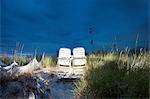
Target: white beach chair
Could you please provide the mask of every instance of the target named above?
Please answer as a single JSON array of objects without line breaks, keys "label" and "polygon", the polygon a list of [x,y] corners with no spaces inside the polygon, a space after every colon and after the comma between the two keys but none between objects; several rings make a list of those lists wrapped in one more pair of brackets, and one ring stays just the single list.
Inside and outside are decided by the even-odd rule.
[{"label": "white beach chair", "polygon": [[73,62],[72,60],[73,66],[81,66],[86,65],[86,61],[85,50],[83,47],[76,47],[78,48],[74,48],[73,51]]},{"label": "white beach chair", "polygon": [[57,64],[58,66],[58,72],[61,73],[66,73],[71,72],[71,49],[67,48],[60,48],[59,51]]},{"label": "white beach chair", "polygon": [[78,48],[74,48],[73,51],[73,58],[72,62],[73,68],[73,73],[76,75],[83,75],[84,73],[84,69],[86,66],[86,62],[85,49],[82,47],[76,47]]},{"label": "white beach chair", "polygon": [[57,64],[60,66],[67,66],[67,67],[71,66],[71,59],[70,61],[71,55],[71,50],[68,48],[60,48],[59,51],[58,60]]}]

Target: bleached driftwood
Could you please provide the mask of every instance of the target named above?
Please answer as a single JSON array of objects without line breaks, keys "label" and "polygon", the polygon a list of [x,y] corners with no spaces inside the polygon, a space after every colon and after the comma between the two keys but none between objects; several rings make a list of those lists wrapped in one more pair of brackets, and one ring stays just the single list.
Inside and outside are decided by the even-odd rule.
[{"label": "bleached driftwood", "polygon": [[30,61],[27,65],[18,67],[18,73],[20,74],[27,73],[31,73],[35,70],[41,69],[43,58],[44,60],[44,55],[43,53],[41,61],[39,63],[36,58],[35,56],[32,61]]}]

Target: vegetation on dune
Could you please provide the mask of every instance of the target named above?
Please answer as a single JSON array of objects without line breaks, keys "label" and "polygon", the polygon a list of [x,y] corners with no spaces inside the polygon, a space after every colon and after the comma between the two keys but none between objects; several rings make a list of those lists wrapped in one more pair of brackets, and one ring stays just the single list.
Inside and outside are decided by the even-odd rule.
[{"label": "vegetation on dune", "polygon": [[[4,64],[8,65],[12,64],[14,60],[21,66],[28,64],[33,58],[33,56],[29,56],[15,55],[12,57],[6,55],[2,55],[1,57],[0,55],[0,59]],[[38,61],[39,63],[41,60],[42,59],[42,64],[42,65],[44,68],[55,67],[57,63],[57,57],[53,56],[48,56],[46,55],[43,59],[42,58],[42,55],[37,55],[36,58]]]},{"label": "vegetation on dune", "polygon": [[18,64],[22,66],[28,64],[32,59],[32,57],[30,56],[15,56],[15,60]]},{"label": "vegetation on dune", "polygon": [[0,60],[7,65],[8,65],[12,64],[15,59],[15,63],[16,62],[21,66],[28,64],[32,59],[32,57],[31,56],[27,56],[15,55],[12,57],[5,55],[4,55],[0,57]]},{"label": "vegetation on dune", "polygon": [[107,98],[148,98],[149,96],[149,78],[150,72],[149,74],[150,66],[150,53],[146,52],[147,53],[142,52],[138,54],[131,54],[125,53],[119,52],[121,53],[109,53],[91,54],[87,56],[88,62],[88,66],[86,70],[84,71],[86,72],[84,76],[81,80],[76,83],[75,94],[76,92],[76,98],[86,99]]},{"label": "vegetation on dune", "polygon": [[[87,56],[87,67],[85,70],[85,74],[79,81],[75,83],[76,86],[74,90],[76,98],[81,99],[89,99],[114,98],[149,98],[149,87],[150,82],[149,79],[150,71],[149,73],[150,67],[150,52],[139,52],[138,54],[132,53],[128,51],[120,52],[100,52],[89,54]],[[6,64],[11,64],[15,58],[15,61],[21,65],[21,66],[26,64],[30,62],[33,58],[33,57],[24,56],[20,56],[14,55],[15,57],[11,57],[5,56],[0,57],[0,60]],[[57,63],[57,57],[51,56],[46,55],[42,61],[42,65],[44,69],[45,68],[55,67]],[[37,60],[39,61],[41,60],[41,56],[37,56]],[[32,74],[27,74],[30,75]]]},{"label": "vegetation on dune", "polygon": [[7,65],[10,65],[13,61],[13,59],[5,55],[4,55],[0,57],[0,60]]},{"label": "vegetation on dune", "polygon": [[46,68],[55,67],[57,63],[57,58],[55,57],[49,56],[45,56],[42,62],[43,67]]}]

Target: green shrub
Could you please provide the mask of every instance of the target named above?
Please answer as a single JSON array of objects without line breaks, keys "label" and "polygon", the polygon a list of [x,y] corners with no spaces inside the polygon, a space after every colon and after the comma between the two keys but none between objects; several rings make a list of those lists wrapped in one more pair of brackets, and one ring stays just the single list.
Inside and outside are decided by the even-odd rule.
[{"label": "green shrub", "polygon": [[89,99],[102,98],[148,98],[149,96],[149,72],[150,66],[149,53],[144,53],[138,56],[134,55],[133,56],[129,56],[126,54],[117,54],[110,53],[103,55],[104,54],[90,55],[88,57],[88,67],[84,76],[80,81],[76,83],[76,87],[75,91],[77,98],[85,98]]}]

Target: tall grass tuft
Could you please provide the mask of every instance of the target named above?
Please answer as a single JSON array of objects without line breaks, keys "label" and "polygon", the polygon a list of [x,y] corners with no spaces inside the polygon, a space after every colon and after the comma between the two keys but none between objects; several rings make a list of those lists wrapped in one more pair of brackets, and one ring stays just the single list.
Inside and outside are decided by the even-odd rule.
[{"label": "tall grass tuft", "polygon": [[0,62],[1,61],[7,65],[9,65],[13,62],[13,58],[10,57],[6,55],[2,55],[0,58]]},{"label": "tall grass tuft", "polygon": [[57,62],[57,58],[52,56],[45,56],[42,62],[43,68],[46,68],[55,67]]},{"label": "tall grass tuft", "polygon": [[81,80],[76,83],[76,87],[74,90],[76,94],[76,98],[81,99],[92,99],[111,98],[149,98],[149,79],[150,71],[149,73],[150,67],[150,53],[146,52],[145,54],[144,52],[137,55],[136,54],[130,55],[126,53],[121,52],[119,53],[110,53],[92,54],[87,56],[88,62],[88,68],[86,69],[84,77],[80,79]]},{"label": "tall grass tuft", "polygon": [[15,58],[15,60],[20,66],[27,65],[32,59],[32,57],[31,56],[27,56],[15,55],[14,60]]}]

